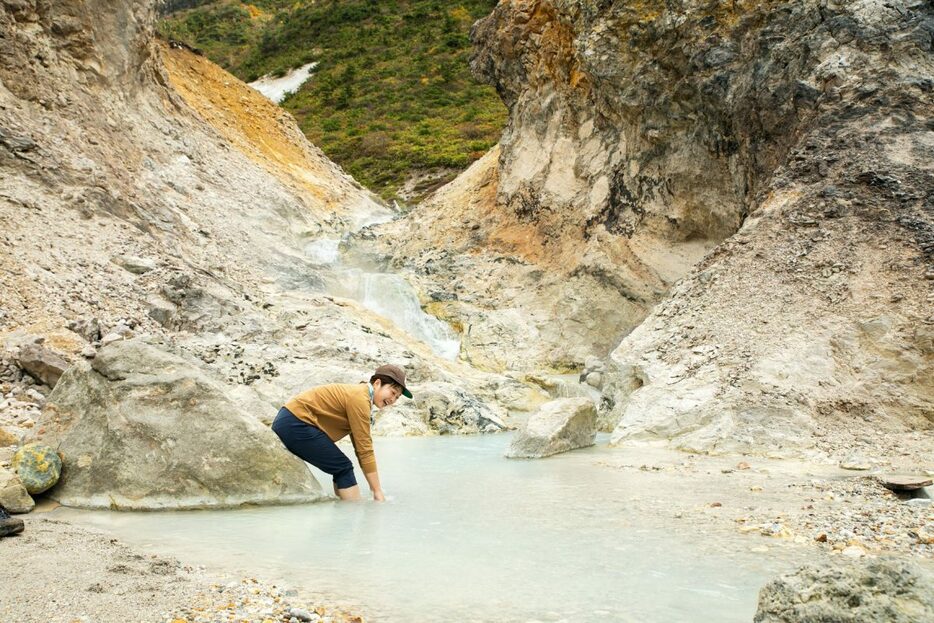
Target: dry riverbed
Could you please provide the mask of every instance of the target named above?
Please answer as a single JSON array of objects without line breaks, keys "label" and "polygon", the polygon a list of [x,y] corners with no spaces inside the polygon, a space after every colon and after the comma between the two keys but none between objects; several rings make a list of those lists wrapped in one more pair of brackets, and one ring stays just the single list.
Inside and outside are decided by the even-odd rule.
[{"label": "dry riverbed", "polygon": [[171,558],[142,553],[102,533],[33,513],[24,517],[27,526],[22,535],[0,538],[0,621],[23,623],[117,623],[138,622],[167,623],[196,623],[243,622],[272,623],[309,621],[323,623],[362,623],[362,617],[335,607],[327,606],[290,588],[271,584],[251,577],[219,577],[200,567],[186,566]]}]

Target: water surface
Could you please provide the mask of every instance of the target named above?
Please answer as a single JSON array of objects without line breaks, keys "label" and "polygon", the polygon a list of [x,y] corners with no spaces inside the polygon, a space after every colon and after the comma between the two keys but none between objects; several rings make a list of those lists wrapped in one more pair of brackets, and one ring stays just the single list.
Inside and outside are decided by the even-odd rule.
[{"label": "water surface", "polygon": [[795,561],[750,553],[748,541],[716,541],[686,529],[677,531],[633,510],[630,494],[617,471],[600,468],[594,463],[620,450],[599,447],[535,461],[502,459],[509,435],[489,436],[376,439],[377,456],[389,503],[335,503],[225,511],[142,513],[87,512],[61,508],[54,513],[70,520],[103,528],[134,544],[179,557],[182,561],[239,570],[361,605],[371,621],[506,621],[627,621],[652,622],[751,621],[759,588],[771,577],[794,566]]}]

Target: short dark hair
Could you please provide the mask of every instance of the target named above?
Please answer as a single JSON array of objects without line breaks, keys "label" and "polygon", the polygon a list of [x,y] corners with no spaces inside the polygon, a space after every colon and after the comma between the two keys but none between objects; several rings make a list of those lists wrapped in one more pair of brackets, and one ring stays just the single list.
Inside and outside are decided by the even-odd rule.
[{"label": "short dark hair", "polygon": [[381,385],[388,385],[397,387],[400,391],[404,388],[399,383],[390,377],[383,375],[379,374],[375,374],[370,378],[369,382],[371,385],[377,380],[381,381]]}]

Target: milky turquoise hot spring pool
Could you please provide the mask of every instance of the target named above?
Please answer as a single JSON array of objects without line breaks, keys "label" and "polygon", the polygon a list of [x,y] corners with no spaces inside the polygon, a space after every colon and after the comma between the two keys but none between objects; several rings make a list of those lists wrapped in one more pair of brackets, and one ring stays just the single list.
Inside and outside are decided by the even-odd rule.
[{"label": "milky turquoise hot spring pool", "polygon": [[773,576],[796,565],[787,554],[753,554],[745,537],[707,539],[685,523],[682,531],[634,509],[631,493],[615,471],[594,464],[620,453],[603,445],[541,460],[519,461],[501,458],[510,436],[490,436],[376,439],[377,456],[389,503],[335,503],[213,511],[142,513],[92,512],[60,508],[52,515],[108,531],[131,544],[197,564],[272,580],[359,608],[372,621],[452,622],[485,621],[631,621],[635,622],[750,621],[755,611],[758,589]]}]

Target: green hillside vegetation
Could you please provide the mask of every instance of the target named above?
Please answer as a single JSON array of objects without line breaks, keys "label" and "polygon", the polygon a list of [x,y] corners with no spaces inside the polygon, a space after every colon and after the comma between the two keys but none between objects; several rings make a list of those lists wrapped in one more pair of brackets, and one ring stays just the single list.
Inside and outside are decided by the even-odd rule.
[{"label": "green hillside vegetation", "polygon": [[230,0],[203,2],[180,0],[178,9],[166,16],[160,26],[161,35],[188,43],[248,83],[266,74],[281,75],[292,68],[314,61],[319,63],[311,80],[281,103],[294,114],[308,138],[365,185],[390,200],[408,176],[418,172],[447,172],[446,180],[469,165],[497,142],[506,118],[506,110],[492,87],[480,84],[469,72],[469,30],[474,21],[490,13],[496,0],[449,2],[438,0],[383,1],[373,0],[257,0],[251,4]]}]

